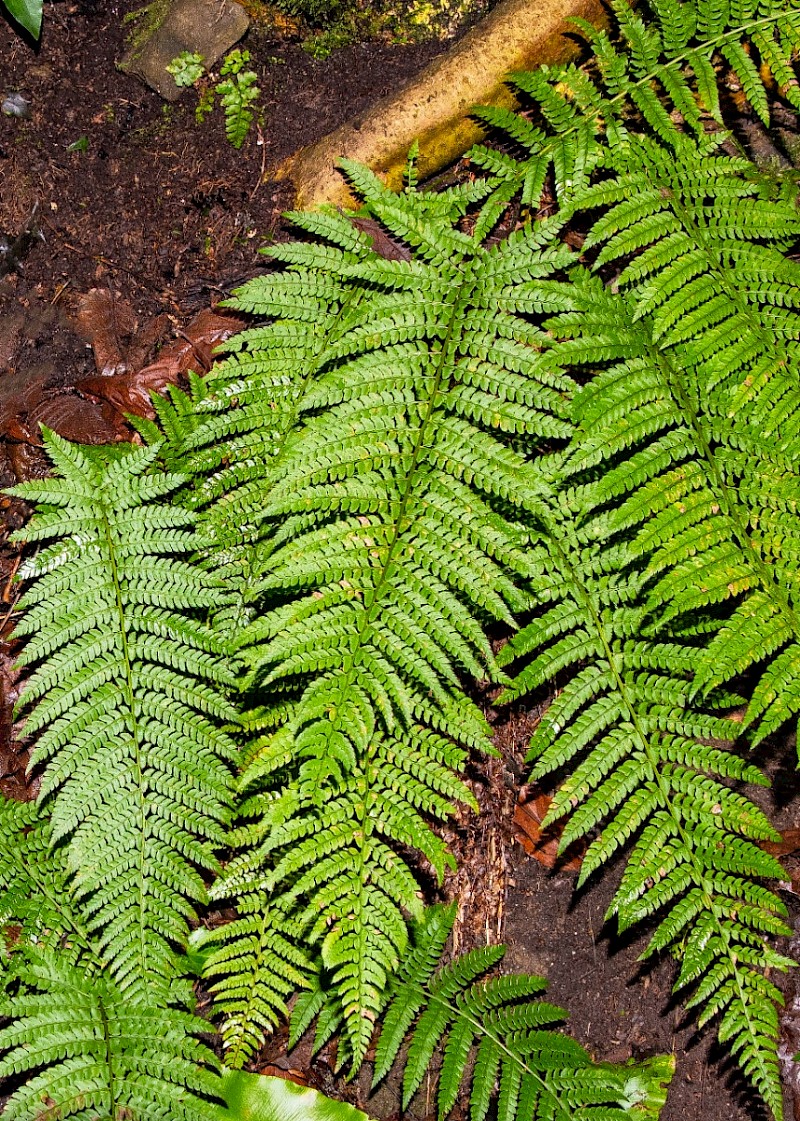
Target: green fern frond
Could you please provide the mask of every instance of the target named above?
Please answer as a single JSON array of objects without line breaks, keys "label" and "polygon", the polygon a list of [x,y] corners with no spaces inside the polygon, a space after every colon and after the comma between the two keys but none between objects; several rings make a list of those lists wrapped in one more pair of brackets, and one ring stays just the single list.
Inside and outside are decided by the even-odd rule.
[{"label": "green fern frond", "polygon": [[491,946],[473,951],[436,970],[437,964],[455,917],[455,908],[434,907],[415,925],[415,941],[395,980],[376,1049],[374,1084],[384,1078],[409,1040],[403,1061],[403,1108],[407,1107],[429,1068],[435,1049],[444,1041],[442,1064],[438,1076],[437,1113],[441,1121],[450,1113],[463,1086],[471,1087],[469,1113],[471,1121],[484,1121],[496,1091],[498,1116],[506,1121],[534,1117],[557,1121],[578,1121],[601,1117],[610,1121],[631,1116],[657,1118],[666,1098],[666,1087],[673,1074],[672,1060],[659,1058],[620,1066],[593,1062],[588,1053],[566,1035],[552,1029],[566,1017],[563,1010],[540,1000],[531,1000],[547,986],[543,978],[521,973],[482,979],[504,956],[503,946]]},{"label": "green fern frond", "polygon": [[90,1121],[100,1117],[115,1121],[210,1121],[218,1113],[213,1101],[218,1097],[217,1060],[196,1038],[208,1028],[203,1020],[147,1003],[131,1002],[130,997],[108,980],[88,975],[59,956],[29,951],[23,984],[17,993],[0,1003],[0,1015],[12,1021],[0,1030],[0,1079],[23,1074],[32,1076],[4,1102],[3,1117],[10,1121],[39,1121],[44,1116]]},{"label": "green fern frond", "polygon": [[17,538],[52,542],[25,564],[23,575],[35,581],[18,603],[24,614],[15,634],[28,638],[20,662],[32,667],[20,698],[28,734],[37,734],[31,765],[42,768],[41,797],[49,807],[52,844],[65,841],[72,891],[121,987],[139,994],[150,988],[165,999],[176,968],[174,949],[183,945],[194,902],[205,899],[206,889],[198,868],[213,870],[230,808],[230,766],[236,751],[219,722],[236,718],[222,691],[232,682],[217,641],[201,617],[222,593],[216,581],[183,559],[198,547],[190,513],[160,501],[183,483],[183,477],[159,474],[151,466],[159,448],[122,450],[108,463],[47,431],[44,442],[59,473],[55,478],[20,485],[14,492],[42,507]]},{"label": "green fern frond", "polygon": [[[562,364],[618,360],[578,396],[576,419],[586,434],[573,457],[576,469],[602,460],[609,468],[600,488],[606,498],[628,496],[614,516],[618,528],[640,526],[635,548],[648,561],[650,611],[663,623],[725,603],[731,613],[698,661],[695,685],[707,691],[760,662],[765,666],[746,717],[761,740],[800,709],[794,683],[800,670],[800,618],[797,613],[794,570],[800,540],[796,501],[800,487],[796,459],[798,412],[795,308],[800,304],[800,269],[781,249],[800,232],[796,207],[780,200],[761,200],[748,163],[685,148],[679,160],[646,140],[631,146],[631,155],[642,156],[640,170],[613,178],[582,194],[578,204],[611,206],[595,224],[586,246],[604,245],[597,264],[626,263],[617,282],[629,292],[629,300],[586,290],[582,310],[552,325],[567,341],[556,350]],[[592,302],[591,319],[612,315],[615,351],[602,355],[585,315]],[[624,444],[634,454],[614,463]],[[638,332],[623,323],[626,316],[641,325]]]},{"label": "green fern frond", "polygon": [[[440,879],[450,860],[426,819],[447,816],[454,800],[473,801],[451,769],[462,769],[464,747],[490,748],[481,716],[461,702],[460,673],[496,674],[483,625],[492,618],[508,621],[527,603],[516,582],[527,563],[514,513],[532,500],[531,471],[505,435],[526,432],[548,438],[568,436],[565,392],[570,385],[541,351],[542,335],[521,317],[539,304],[538,281],[568,260],[569,250],[543,247],[547,234],[537,230],[489,251],[454,227],[470,196],[458,191],[432,203],[415,192],[396,197],[367,172],[348,164],[348,174],[365,194],[369,211],[395,241],[413,247],[412,259],[390,260],[352,250],[361,243],[329,214],[316,219],[325,236],[344,234],[347,249],[295,244],[280,256],[311,271],[319,286],[343,271],[352,279],[347,313],[324,321],[301,352],[316,354],[316,377],[306,377],[294,406],[297,422],[259,482],[261,531],[252,562],[259,613],[242,637],[241,656],[250,669],[249,688],[255,704],[279,702],[282,722],[252,757],[242,783],[248,793],[274,789],[275,797],[250,800],[256,824],[245,837],[259,848],[230,865],[219,891],[276,892],[279,911],[294,905],[342,1000],[355,1062],[364,1054],[387,982],[406,946],[406,916],[420,913],[417,878],[396,851],[418,850]],[[272,327],[259,343],[272,358]],[[255,376],[252,399],[265,396]],[[237,399],[250,392],[240,376]]]},{"label": "green fern frond", "polygon": [[227,1066],[238,1070],[258,1050],[264,1038],[288,1013],[287,1000],[297,991],[309,988],[314,965],[302,948],[303,942],[301,924],[274,909],[265,893],[241,891],[237,897],[238,917],[231,922],[207,932],[194,946],[205,954],[204,976],[210,980],[216,1008],[225,1015],[222,1036]]},{"label": "green fern frond", "polygon": [[585,66],[564,65],[511,75],[512,83],[533,99],[543,126],[507,112],[481,107],[476,112],[491,126],[505,132],[530,153],[524,159],[507,158],[481,145],[469,152],[474,163],[488,172],[494,185],[484,210],[487,229],[511,194],[520,192],[522,204],[536,210],[551,166],[559,203],[568,206],[574,191],[585,189],[608,148],[616,149],[644,127],[669,148],[689,134],[701,139],[708,131],[709,122],[723,123],[716,70],[726,67],[759,117],[769,123],[768,84],[774,79],[782,96],[795,106],[800,105],[795,63],[800,26],[800,12],[794,0],[769,0],[730,7],[703,0],[659,0],[633,10],[626,0],[612,2],[614,25],[612,32],[594,28],[582,20],[574,20],[593,51]]},{"label": "green fern frond", "polygon": [[[686,643],[644,638],[643,577],[629,544],[614,539],[614,517],[603,512],[605,478],[562,493],[540,508],[537,541],[531,551],[540,571],[532,584],[544,611],[501,651],[501,663],[527,658],[507,697],[558,681],[563,685],[537,727],[530,745],[534,779],[566,767],[569,773],[554,798],[544,824],[569,816],[561,838],[562,851],[579,838],[594,835],[583,861],[579,882],[583,882],[623,847],[631,848],[625,873],[610,908],[621,930],[657,914],[661,917],[647,952],[674,948],[683,962],[676,986],[696,985],[691,1002],[701,1007],[701,1022],[719,1015],[719,1031],[777,1117],[781,1112],[781,1093],[776,1048],[779,992],[765,974],[767,969],[785,969],[793,963],[769,947],[768,936],[786,933],[783,904],[757,881],[782,876],[780,865],[757,844],[775,833],[761,811],[743,795],[731,789],[723,779],[763,781],[757,771],[717,743],[735,739],[740,726],[714,713],[733,698],[710,695],[702,709],[691,698],[699,651]],[[622,362],[609,382],[627,391]],[[587,324],[587,347],[596,342]]]}]

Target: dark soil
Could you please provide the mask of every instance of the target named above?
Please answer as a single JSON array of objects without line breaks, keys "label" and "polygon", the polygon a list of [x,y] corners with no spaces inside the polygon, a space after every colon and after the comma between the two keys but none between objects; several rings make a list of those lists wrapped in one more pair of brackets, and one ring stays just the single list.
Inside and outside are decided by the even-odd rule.
[{"label": "dark soil", "polygon": [[[194,93],[173,107],[114,67],[124,50],[123,16],[141,5],[141,1],[47,5],[43,43],[36,53],[0,21],[0,98],[17,91],[31,100],[30,120],[0,115],[0,231],[13,245],[35,209],[43,237],[18,246],[23,260],[0,281],[0,486],[47,471],[36,435],[39,419],[87,442],[131,437],[119,409],[77,387],[96,373],[95,356],[75,326],[80,297],[93,288],[134,317],[126,334],[144,341],[141,363],[153,358],[158,344],[183,337],[192,319],[258,270],[257,247],[288,235],[280,213],[291,205],[291,187],[270,182],[268,171],[287,155],[359,112],[418,70],[445,45],[437,43],[403,47],[374,43],[345,48],[318,62],[297,43],[271,40],[266,30],[252,30],[247,39],[264,96],[265,121],[237,153],[224,139],[221,117],[215,114],[200,127],[194,122]],[[520,712],[497,730],[502,759],[478,768],[474,779],[484,813],[454,829],[452,839],[461,867],[446,890],[460,902],[456,950],[503,939],[509,946],[507,965],[550,977],[549,998],[570,1010],[570,1031],[600,1058],[618,1060],[674,1051],[678,1065],[663,1121],[756,1121],[764,1115],[710,1032],[700,1033],[670,993],[676,969],[669,959],[650,966],[637,962],[647,939],[620,940],[602,922],[613,888],[613,873],[575,897],[575,872],[548,869],[525,853],[514,836],[513,815],[524,773],[524,750],[536,713]],[[297,1069],[321,1088],[342,1090],[380,1119],[399,1116],[398,1090],[392,1081],[370,1098],[366,1079],[347,1089],[333,1081],[326,1053],[311,1066],[307,1047],[285,1057],[279,1036],[264,1049],[260,1068]],[[0,642],[0,791],[11,797],[31,796],[24,772],[24,749],[12,739],[13,674],[9,644]],[[13,619],[18,548],[7,541],[8,532],[24,523],[25,507],[8,497],[0,499],[0,639],[8,638]],[[785,768],[777,772],[772,811],[780,830],[799,824],[791,744]],[[797,920],[800,859],[788,855],[786,902]],[[436,1115],[431,1100],[418,1100],[407,1115],[418,1120]],[[800,1120],[800,1105],[787,1101],[787,1117]]]}]

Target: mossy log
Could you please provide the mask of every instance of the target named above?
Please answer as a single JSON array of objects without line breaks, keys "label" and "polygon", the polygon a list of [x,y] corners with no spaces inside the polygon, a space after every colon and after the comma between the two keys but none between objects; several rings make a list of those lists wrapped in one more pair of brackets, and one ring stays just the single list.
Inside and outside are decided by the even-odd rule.
[{"label": "mossy log", "polygon": [[394,187],[400,184],[409,148],[416,138],[420,143],[419,174],[424,179],[450,164],[482,136],[482,128],[468,115],[475,104],[513,106],[516,100],[504,80],[510,72],[564,60],[578,53],[577,41],[567,36],[569,18],[579,16],[596,24],[606,22],[601,0],[501,0],[497,7],[455,45],[397,91],[375,104],[369,111],[299,151],[274,170],[270,177],[294,181],[297,207],[306,208],[325,202],[341,205],[353,203],[336,165],[343,156],[362,161]]}]

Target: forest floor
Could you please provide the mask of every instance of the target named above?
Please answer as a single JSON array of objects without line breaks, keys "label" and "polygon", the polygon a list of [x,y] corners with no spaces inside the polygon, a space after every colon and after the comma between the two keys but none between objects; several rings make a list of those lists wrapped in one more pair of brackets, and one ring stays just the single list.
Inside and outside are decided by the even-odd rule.
[{"label": "forest floor", "polygon": [[[419,70],[448,43],[434,42],[405,46],[376,41],[338,49],[325,59],[315,59],[298,43],[252,28],[245,43],[260,79],[264,120],[237,152],[225,140],[218,112],[198,126],[193,91],[172,106],[115,67],[125,48],[124,17],[142,1],[47,4],[43,43],[35,52],[0,21],[0,99],[17,92],[30,101],[30,118],[0,115],[0,236],[0,354],[0,487],[47,472],[38,437],[39,421],[87,443],[132,437],[122,415],[179,368],[205,368],[214,342],[237,326],[208,310],[259,269],[258,247],[289,236],[281,214],[292,202],[290,185],[270,182],[269,171],[285,157],[361,111]],[[495,712],[500,759],[476,765],[472,777],[483,813],[457,822],[450,837],[460,865],[443,894],[460,902],[456,949],[500,940],[508,944],[507,967],[549,977],[548,998],[570,1010],[569,1030],[599,1058],[615,1061],[674,1051],[678,1066],[662,1121],[756,1121],[764,1115],[709,1030],[699,1034],[671,992],[676,966],[669,960],[640,965],[647,932],[622,940],[603,922],[616,874],[575,895],[576,862],[557,864],[536,835],[537,791],[524,785],[524,753],[538,711]],[[0,788],[11,797],[29,797],[24,744],[15,740],[11,712],[16,688],[9,635],[13,624],[19,549],[5,539],[25,518],[19,501],[0,497]],[[285,1070],[327,1092],[343,1093],[379,1120],[399,1118],[398,1088],[393,1080],[370,1097],[366,1075],[350,1087],[333,1078],[327,1051],[313,1061],[304,1043],[287,1057],[280,1032],[261,1052],[259,1070]],[[780,831],[800,825],[794,742],[770,745],[772,790],[761,798]],[[800,853],[786,852],[785,899],[798,932],[792,949],[800,951]],[[800,987],[794,978],[784,984],[797,1013],[785,1022],[784,1053],[800,1049]],[[406,1116],[419,1121],[436,1116],[433,1102],[420,1095]],[[42,238],[15,243],[35,209]],[[800,1121],[800,1103],[787,1092],[787,1118]],[[17,271],[8,247],[22,257]],[[463,1102],[453,1116],[466,1118]],[[518,838],[527,829],[527,850]]]}]

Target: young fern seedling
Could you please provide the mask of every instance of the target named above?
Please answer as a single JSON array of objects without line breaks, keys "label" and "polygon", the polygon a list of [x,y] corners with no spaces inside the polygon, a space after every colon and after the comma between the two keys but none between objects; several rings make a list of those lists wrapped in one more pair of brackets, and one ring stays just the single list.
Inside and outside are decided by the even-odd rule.
[{"label": "young fern seedling", "polygon": [[[213,110],[217,97],[224,112],[226,137],[235,149],[240,149],[256,117],[255,105],[260,95],[257,74],[247,66],[251,57],[248,51],[235,48],[227,54],[219,69],[219,78],[209,84],[202,90],[195,113],[199,124]],[[166,68],[180,88],[194,86],[201,82],[205,71],[205,63],[201,54],[185,51],[174,59]]]}]

